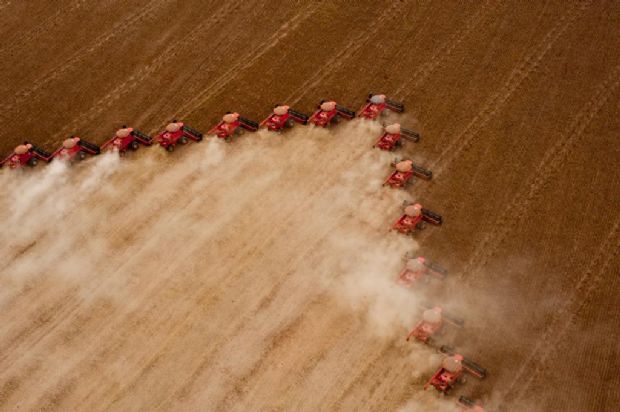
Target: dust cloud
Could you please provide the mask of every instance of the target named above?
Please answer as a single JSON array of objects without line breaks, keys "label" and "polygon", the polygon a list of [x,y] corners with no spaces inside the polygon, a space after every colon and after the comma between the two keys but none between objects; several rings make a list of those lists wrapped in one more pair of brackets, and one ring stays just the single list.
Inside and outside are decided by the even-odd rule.
[{"label": "dust cloud", "polygon": [[[250,374],[265,352],[264,339],[284,324],[293,323],[313,299],[327,294],[338,300],[345,310],[363,314],[367,327],[376,338],[402,340],[420,312],[415,293],[394,283],[405,252],[419,249],[414,239],[388,232],[391,222],[399,215],[401,201],[413,199],[408,192],[381,188],[393,155],[370,149],[381,128],[377,123],[355,120],[331,130],[298,127],[282,135],[262,131],[241,136],[230,145],[213,138],[198,144],[191,143],[170,154],[157,147],[143,148],[122,158],[112,152],[71,166],[56,161],[46,167],[22,172],[2,171],[0,177],[1,218],[5,229],[0,233],[2,268],[0,276],[0,343],[7,349],[0,359],[0,381],[17,380],[21,385],[3,401],[7,407],[19,401],[24,408],[43,406],[51,394],[72,383],[61,399],[65,407],[84,401],[86,392],[91,403],[103,402],[108,391],[135,384],[130,371],[144,369],[145,355],[168,347],[150,383],[173,375],[183,391],[185,406],[226,403],[235,376]],[[416,379],[432,371],[438,360],[431,350],[421,345],[408,345]],[[170,394],[162,387],[161,394],[124,397],[119,391],[117,408],[170,401]],[[414,396],[403,410],[418,410],[415,405],[452,410],[452,402],[413,390]],[[209,385],[194,385],[208,378],[186,376],[201,356],[207,356],[220,367],[209,372]],[[214,345],[205,354],[204,341]],[[240,328],[250,318],[253,326]],[[36,392],[27,389],[39,381]]]}]

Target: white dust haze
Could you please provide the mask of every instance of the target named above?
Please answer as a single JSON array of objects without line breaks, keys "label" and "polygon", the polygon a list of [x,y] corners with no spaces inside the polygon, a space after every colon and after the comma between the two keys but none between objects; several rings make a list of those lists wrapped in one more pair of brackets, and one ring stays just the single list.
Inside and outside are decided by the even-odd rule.
[{"label": "white dust haze", "polygon": [[[16,380],[20,383],[0,406],[43,407],[51,394],[63,388],[61,406],[96,404],[106,406],[108,393],[117,393],[116,408],[148,407],[149,402],[171,406],[171,389],[183,392],[183,407],[227,404],[234,379],[227,371],[251,375],[254,366],[266,354],[265,339],[300,316],[313,299],[326,294],[334,296],[351,315],[362,314],[369,331],[378,339],[397,340],[399,345],[420,314],[420,302],[415,293],[396,284],[395,279],[402,266],[402,255],[420,248],[414,239],[387,231],[405,199],[412,200],[412,193],[380,187],[394,155],[370,148],[381,131],[379,123],[355,120],[332,130],[299,127],[282,135],[264,132],[243,135],[231,144],[211,138],[199,144],[191,143],[170,154],[158,147],[143,148],[121,159],[115,154],[105,154],[71,166],[58,162],[26,172],[0,171],[1,260],[4,264],[0,275],[0,344],[8,349],[0,360],[0,381]],[[135,387],[131,398],[114,391],[131,381],[134,371],[144,369],[146,353],[157,353],[167,347],[149,381],[154,389]],[[409,368],[416,379],[423,381],[439,362],[432,349],[410,342]],[[453,400],[443,400],[419,387],[402,410],[453,410]],[[204,356],[211,356],[219,367],[195,378],[184,375]],[[237,408],[261,404],[260,391],[238,395]],[[322,377],[308,378],[307,385],[321,385]],[[156,386],[170,380],[186,386]],[[92,359],[106,360],[93,367]]]}]

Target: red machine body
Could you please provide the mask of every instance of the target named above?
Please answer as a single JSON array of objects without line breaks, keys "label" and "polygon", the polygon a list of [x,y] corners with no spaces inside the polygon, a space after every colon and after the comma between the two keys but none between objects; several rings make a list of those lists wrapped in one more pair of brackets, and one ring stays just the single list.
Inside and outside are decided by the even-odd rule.
[{"label": "red machine body", "polygon": [[339,123],[340,119],[343,118],[349,120],[355,118],[355,112],[345,107],[339,105],[333,101],[321,101],[316,111],[312,115],[309,120],[311,122],[317,126],[326,127],[329,125]]},{"label": "red machine body", "polygon": [[87,155],[96,155],[100,154],[100,147],[92,143],[90,143],[76,136],[72,136],[64,141],[61,147],[54,152],[52,156],[57,159],[71,162],[76,160],[80,161],[86,158]]},{"label": "red machine body", "polygon": [[407,262],[399,274],[397,282],[406,287],[410,287],[421,280],[427,280],[431,276],[444,280],[447,276],[447,271],[443,268],[435,263],[427,261],[424,257],[410,258],[406,254]]},{"label": "red machine body", "polygon": [[101,147],[102,150],[115,150],[122,154],[123,154],[128,150],[137,151],[141,143],[143,146],[150,146],[154,140],[146,134],[135,129],[124,126],[121,129],[117,130],[114,137],[104,143]]},{"label": "red machine body", "polygon": [[397,113],[401,113],[404,112],[404,106],[402,103],[387,99],[385,95],[379,94],[374,96],[372,93],[368,95],[365,105],[358,111],[358,116],[364,118],[371,120],[377,119],[380,115],[384,114],[384,110],[388,109]]},{"label": "red machine body", "polygon": [[404,207],[404,214],[392,225],[392,229],[404,234],[413,234],[416,229],[423,229],[425,221],[434,225],[442,225],[442,217],[439,215],[427,209],[422,208],[421,204],[411,204],[411,202],[405,201],[403,205]]},{"label": "red machine body", "polygon": [[310,117],[285,105],[276,105],[272,113],[264,120],[260,124],[261,127],[265,127],[269,130],[279,132],[286,128],[292,128],[296,122],[306,126]]},{"label": "red machine body", "polygon": [[393,188],[404,188],[413,181],[413,176],[426,180],[432,180],[432,172],[414,164],[412,160],[408,159],[397,159],[399,158],[393,160],[390,165],[396,169],[388,176],[382,186],[389,186]]},{"label": "red machine body", "polygon": [[424,311],[422,320],[417,323],[407,336],[406,340],[409,341],[412,337],[422,342],[427,343],[431,337],[437,333],[443,326],[442,307],[436,307],[425,311]]},{"label": "red machine body", "polygon": [[433,336],[443,334],[444,325],[448,323],[454,326],[463,327],[464,321],[460,319],[446,315],[441,307],[438,306],[426,309],[422,314],[422,318],[408,334],[406,340],[408,341],[413,338],[424,343],[430,344]]},{"label": "red machine body", "polygon": [[378,139],[373,146],[386,151],[392,151],[402,146],[403,140],[407,140],[416,143],[421,139],[419,134],[411,130],[403,128],[398,123],[394,123],[385,127],[382,135]]},{"label": "red machine body", "polygon": [[28,142],[24,142],[24,143],[16,147],[13,153],[1,161],[0,162],[0,167],[7,166],[12,169],[17,169],[26,166],[33,167],[37,165],[38,161],[50,162],[53,158],[51,154],[36,146]]},{"label": "red machine body", "polygon": [[462,411],[473,412],[485,412],[485,409],[481,406],[476,403],[472,400],[464,396],[460,396],[458,402],[457,400],[457,405],[459,406]]},{"label": "red machine body", "polygon": [[434,374],[424,386],[425,390],[432,386],[440,392],[447,394],[458,382],[462,382],[466,372],[479,378],[484,378],[486,375],[486,370],[459,354],[453,354],[451,350],[442,347],[440,351],[448,355],[443,360],[441,365]]},{"label": "red machine body", "polygon": [[159,145],[169,152],[173,152],[177,144],[183,145],[188,143],[189,139],[199,143],[203,138],[203,134],[196,130],[186,125],[182,122],[173,121],[167,125],[165,130],[159,134],[155,138]]},{"label": "red machine body", "polygon": [[253,132],[257,131],[259,127],[259,124],[241,116],[237,112],[233,113],[227,112],[216,126],[209,130],[207,134],[215,134],[219,138],[225,139],[227,141],[231,141],[234,135],[241,135],[246,130]]}]

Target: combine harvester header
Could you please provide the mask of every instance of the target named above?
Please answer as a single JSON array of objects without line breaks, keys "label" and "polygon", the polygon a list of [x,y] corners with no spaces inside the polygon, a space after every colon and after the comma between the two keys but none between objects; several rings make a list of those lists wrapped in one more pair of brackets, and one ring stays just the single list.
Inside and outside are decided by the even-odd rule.
[{"label": "combine harvester header", "polygon": [[25,166],[34,167],[37,165],[39,160],[49,163],[52,159],[52,154],[51,154],[29,142],[25,141],[24,143],[15,147],[13,153],[0,162],[0,167],[7,165],[12,169],[17,169]]},{"label": "combine harvester header", "polygon": [[133,128],[123,125],[122,128],[118,129],[113,137],[101,146],[101,150],[112,150],[117,151],[121,154],[125,154],[127,150],[137,151],[140,145],[148,146],[152,145],[153,139],[148,135]]},{"label": "combine harvester header", "polygon": [[260,124],[261,127],[265,127],[269,130],[279,132],[286,128],[292,128],[296,122],[303,125],[307,124],[309,120],[309,116],[306,115],[285,105],[276,105],[270,115],[264,120]]},{"label": "combine harvester header", "polygon": [[371,120],[375,120],[380,116],[385,115],[385,108],[397,113],[403,113],[405,109],[404,104],[388,99],[384,94],[378,94],[374,95],[370,93],[364,106],[359,110],[358,115],[359,117]]}]

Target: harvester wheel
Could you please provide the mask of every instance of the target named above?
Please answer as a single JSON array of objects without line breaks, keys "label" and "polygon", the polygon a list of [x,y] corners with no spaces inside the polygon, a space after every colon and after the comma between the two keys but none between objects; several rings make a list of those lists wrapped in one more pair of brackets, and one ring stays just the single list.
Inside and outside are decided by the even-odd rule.
[{"label": "harvester wheel", "polygon": [[421,221],[416,224],[416,229],[421,230],[423,230],[425,227],[425,222]]},{"label": "harvester wheel", "polygon": [[245,131],[246,130],[241,127],[237,127],[234,132],[236,135],[240,135],[244,134]]},{"label": "harvester wheel", "polygon": [[129,146],[131,150],[135,151],[138,150],[139,147],[139,143],[136,141],[132,141]]},{"label": "harvester wheel", "polygon": [[179,143],[183,145],[187,144],[188,141],[186,137],[182,137],[179,139]]},{"label": "harvester wheel", "polygon": [[77,159],[80,160],[80,161],[85,159],[86,157],[86,153],[83,151],[79,151],[77,154]]},{"label": "harvester wheel", "polygon": [[173,152],[174,150],[174,145],[168,145],[166,148],[167,151],[169,152]]},{"label": "harvester wheel", "polygon": [[27,165],[31,167],[32,167],[36,166],[38,162],[37,159],[38,158],[33,157],[32,158],[28,160]]},{"label": "harvester wheel", "polygon": [[338,124],[340,121],[340,117],[339,115],[335,115],[331,120],[331,124]]},{"label": "harvester wheel", "polygon": [[286,120],[285,125],[286,128],[291,128],[293,127],[295,123],[294,120],[289,118],[289,119]]},{"label": "harvester wheel", "polygon": [[196,142],[201,142],[203,140],[203,136],[201,135],[197,135],[196,138]]}]

